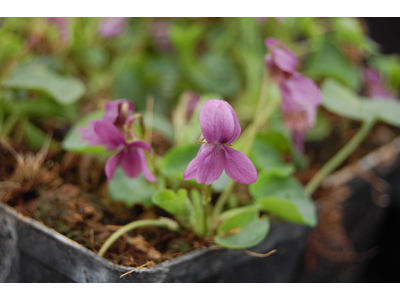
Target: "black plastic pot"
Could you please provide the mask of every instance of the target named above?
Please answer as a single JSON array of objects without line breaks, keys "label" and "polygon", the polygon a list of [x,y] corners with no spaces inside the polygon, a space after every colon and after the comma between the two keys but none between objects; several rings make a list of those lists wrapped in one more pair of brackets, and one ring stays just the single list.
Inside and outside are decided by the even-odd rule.
[{"label": "black plastic pot", "polygon": [[267,239],[252,249],[254,252],[264,253],[277,248],[276,254],[266,258],[256,258],[240,250],[212,249],[199,249],[162,263],[151,268],[143,268],[121,278],[119,276],[133,269],[132,268],[115,265],[75,242],[36,221],[18,214],[14,209],[0,203],[0,225],[2,229],[0,235],[0,281],[4,282],[205,282],[221,281],[238,282],[292,282],[297,274],[299,262],[304,250],[308,228],[290,223],[274,222]]},{"label": "black plastic pot", "polygon": [[[333,188],[332,197],[318,200],[320,215],[320,221],[318,227],[310,233],[307,247],[305,260],[301,268],[302,272],[298,278],[299,282],[376,282],[376,277],[370,263],[377,257],[381,255],[383,250],[383,244],[382,236],[387,227],[388,218],[396,209],[400,205],[394,199],[399,198],[400,168],[400,137],[392,142],[383,146],[357,162],[344,168],[327,178],[324,183],[325,188]],[[391,266],[379,266],[389,271]],[[343,224],[342,228],[337,224]]]}]

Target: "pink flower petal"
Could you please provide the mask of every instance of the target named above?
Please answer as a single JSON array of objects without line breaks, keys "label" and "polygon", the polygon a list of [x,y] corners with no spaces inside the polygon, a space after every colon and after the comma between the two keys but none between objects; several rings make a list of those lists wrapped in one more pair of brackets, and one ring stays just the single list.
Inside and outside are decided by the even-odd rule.
[{"label": "pink flower petal", "polygon": [[90,145],[93,146],[102,144],[102,141],[95,132],[94,129],[94,125],[97,120],[91,120],[86,127],[83,127],[78,129],[78,133],[80,134],[82,139],[87,141],[89,146]]},{"label": "pink flower petal", "polygon": [[129,148],[125,148],[122,152],[121,159],[121,166],[124,172],[129,178],[132,178],[136,177],[140,174],[141,170],[141,160],[137,149],[133,147]]},{"label": "pink flower petal", "polygon": [[251,184],[257,181],[258,176],[257,171],[254,165],[250,159],[244,154],[227,146],[223,146],[225,151],[224,151],[226,159],[225,166],[225,171],[228,176],[232,179],[240,183],[247,184]]},{"label": "pink flower petal", "polygon": [[104,37],[114,37],[120,35],[124,29],[127,19],[126,17],[103,17],[101,21],[99,26],[99,30],[100,34]]},{"label": "pink flower petal", "polygon": [[127,113],[131,113],[135,110],[134,109],[132,102],[128,100],[124,99],[119,100],[108,101],[105,109],[105,114],[103,118],[104,121],[107,121],[112,123],[116,123],[118,118],[120,117],[120,108],[121,106],[125,101],[128,105],[128,109]]},{"label": "pink flower petal", "polygon": [[310,79],[304,76],[299,73],[295,73],[291,79],[285,81],[280,87],[282,95],[282,99],[285,104],[283,105],[290,105],[293,103],[306,106],[319,106],[322,102],[322,95],[317,85]]},{"label": "pink flower petal", "polygon": [[225,166],[225,156],[223,148],[225,146],[219,145],[214,147],[214,151],[204,159],[200,165],[197,170],[196,177],[196,182],[200,184],[200,183],[204,183],[206,185],[210,185],[220,177],[222,173]]},{"label": "pink flower petal", "polygon": [[370,97],[392,100],[396,98],[396,94],[390,91],[386,88],[382,78],[381,77],[379,73],[375,70],[371,68],[365,68],[364,71],[364,83],[367,95]]},{"label": "pink flower petal", "polygon": [[197,155],[188,165],[185,171],[183,176],[185,180],[189,180],[195,178],[199,167],[200,167],[206,158],[213,153],[217,146],[209,144],[205,144],[201,146]]},{"label": "pink flower petal", "polygon": [[234,125],[233,134],[230,140],[229,140],[225,143],[230,144],[232,143],[240,136],[241,132],[241,127],[239,123],[237,115],[235,111],[232,107],[233,106],[229,105],[226,101],[226,103],[232,115],[234,121]]},{"label": "pink flower petal", "polygon": [[147,181],[151,182],[155,182],[156,180],[155,176],[152,174],[148,168],[147,163],[146,157],[144,151],[141,149],[139,149],[137,150],[140,158],[142,172]]},{"label": "pink flower petal", "polygon": [[271,81],[277,84],[280,84],[286,79],[285,72],[282,71],[275,63],[273,59],[271,54],[267,54],[264,59],[267,70],[268,70]]},{"label": "pink flower petal", "polygon": [[94,130],[97,135],[102,142],[104,144],[105,144],[108,149],[108,150],[112,150],[120,146],[125,144],[125,140],[123,135],[122,134],[113,124],[106,121],[96,121],[94,124]]},{"label": "pink flower petal", "polygon": [[277,48],[273,50],[273,58],[276,65],[282,70],[291,74],[296,71],[295,70],[297,66],[298,62],[298,61],[296,57],[291,51],[287,49],[287,50],[281,48]]},{"label": "pink flower petal", "polygon": [[276,39],[270,38],[265,39],[265,44],[272,54],[272,58],[274,63],[283,71],[292,74],[295,70],[297,66],[298,62],[297,58],[293,52],[289,50],[286,45]]},{"label": "pink flower petal", "polygon": [[152,153],[153,153],[153,152],[149,144],[143,141],[135,141],[128,145],[131,146],[141,148],[142,148]]},{"label": "pink flower petal", "polygon": [[109,181],[113,178],[116,166],[117,166],[120,160],[122,152],[120,152],[110,158],[108,160],[105,166],[105,171],[108,182]]},{"label": "pink flower petal", "polygon": [[225,101],[220,100],[212,99],[207,101],[201,109],[199,118],[203,134],[206,139],[208,143],[217,144],[224,144],[235,140],[240,132],[240,126],[238,122],[236,114],[231,106]]}]

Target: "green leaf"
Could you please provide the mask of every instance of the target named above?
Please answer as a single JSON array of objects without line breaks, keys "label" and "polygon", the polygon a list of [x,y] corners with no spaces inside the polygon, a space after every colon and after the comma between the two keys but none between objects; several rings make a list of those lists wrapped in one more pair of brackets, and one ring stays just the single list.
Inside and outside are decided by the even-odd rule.
[{"label": "green leaf", "polygon": [[137,178],[128,178],[125,174],[120,166],[118,166],[115,171],[115,173],[111,181],[108,182],[108,188],[111,198],[114,200],[124,202],[129,208],[135,204],[142,204],[149,208],[152,204],[151,197],[156,192],[154,185],[146,180],[142,173]]},{"label": "green leaf", "polygon": [[370,98],[363,98],[359,97],[351,91],[332,80],[327,80],[323,85],[322,89],[323,93],[323,106],[334,113],[353,119],[361,121],[376,119],[397,127],[400,127],[400,121],[399,117],[400,113],[400,103],[396,101],[391,101],[386,99]]},{"label": "green leaf", "polygon": [[115,76],[115,82],[113,88],[113,94],[115,99],[132,99],[133,104],[134,102],[135,109],[140,110],[144,110],[146,106],[146,102],[142,100],[144,100],[142,96],[143,93],[140,79],[137,73],[133,68],[128,69],[127,70],[125,66],[122,71],[118,71]]},{"label": "green leaf", "polygon": [[283,219],[289,221],[310,226],[315,226],[317,222],[316,208],[314,203],[304,192],[302,185],[296,180],[290,177],[282,177],[272,173],[266,173],[266,172],[259,175],[257,182],[250,186],[250,192],[255,198],[257,203],[262,211],[270,212]]},{"label": "green leaf", "polygon": [[193,205],[193,212],[191,220],[191,223],[195,232],[199,235],[201,235],[201,236],[205,234],[204,229],[206,228],[203,226],[204,218],[204,214],[201,196],[200,192],[196,189],[191,189],[190,194]]},{"label": "green leaf", "polygon": [[65,118],[69,120],[73,120],[76,114],[76,110],[73,105],[63,106],[55,102],[46,96],[46,98],[38,98],[31,101],[13,101],[12,106],[12,112],[21,116],[27,116],[30,118],[35,118],[40,119],[44,117],[53,116],[51,117],[57,116]]},{"label": "green leaf", "polygon": [[257,136],[266,141],[275,148],[275,150],[281,153],[290,153],[291,151],[292,146],[289,137],[281,131],[275,130],[269,130],[264,132],[257,134],[259,135]]},{"label": "green leaf", "polygon": [[165,175],[169,175],[176,176],[183,179],[183,174],[191,160],[195,158],[199,150],[199,145],[183,145],[185,146],[175,147],[168,151],[164,158],[163,166],[162,170]]},{"label": "green leaf", "polygon": [[213,54],[207,54],[201,58],[200,65],[205,69],[193,69],[191,76],[194,82],[204,91],[221,94],[225,97],[234,97],[241,88],[241,82],[238,71],[234,63],[227,55]]},{"label": "green leaf", "polygon": [[35,63],[25,63],[17,66],[5,84],[6,89],[7,88],[30,90],[35,90],[45,92],[60,104],[67,105],[75,102],[81,98],[85,91],[85,87],[81,81],[75,78],[60,75],[42,65]]},{"label": "green leaf", "polygon": [[340,17],[341,18],[332,18],[332,23],[334,31],[335,38],[341,43],[350,43],[354,45],[361,46],[364,40],[364,33],[360,23],[356,18],[347,18],[349,17],[344,18]]},{"label": "green leaf", "polygon": [[104,111],[95,111],[90,113],[83,118],[74,125],[70,130],[62,142],[62,148],[67,151],[75,152],[81,154],[93,154],[97,155],[111,153],[102,146],[89,146],[87,141],[81,139],[79,132],[78,134],[78,129],[87,126],[88,122],[94,120],[101,120],[104,114]]},{"label": "green leaf", "polygon": [[10,62],[10,60],[14,59],[16,55],[16,53],[20,53],[26,43],[22,35],[18,33],[5,30],[0,30],[0,38],[1,42],[0,53],[0,60],[1,64]]},{"label": "green leaf", "polygon": [[[45,142],[47,138],[46,133],[44,132],[39,128],[35,126],[35,125],[28,121],[25,128],[25,135],[28,145],[34,149],[38,149],[42,148],[42,147]],[[58,151],[60,148],[60,146],[58,142],[54,140],[51,140],[50,143],[49,149],[54,151]]]},{"label": "green leaf", "polygon": [[256,167],[260,170],[266,171],[273,172],[282,176],[288,176],[293,172],[295,168],[292,164],[288,164],[283,162],[279,154],[262,136],[258,136],[255,140],[250,154],[250,158],[253,162]]},{"label": "green leaf", "polygon": [[166,190],[160,191],[153,195],[152,200],[153,204],[154,204],[175,216],[186,218],[188,218],[192,215],[193,208],[187,194],[187,190],[183,189],[179,189],[177,193],[172,190],[168,189]]},{"label": "green leaf", "polygon": [[363,102],[364,107],[369,111],[376,116],[377,119],[387,123],[393,126],[400,127],[400,104],[398,101],[394,101],[385,99],[365,99]]},{"label": "green leaf", "polygon": [[360,100],[356,94],[336,81],[329,79],[324,82],[322,87],[323,99],[322,105],[328,110],[336,114],[355,120],[361,121],[366,120],[372,117],[370,111],[365,108]]},{"label": "green leaf", "polygon": [[304,154],[298,151],[291,139],[289,131],[284,127],[275,126],[275,128],[258,134],[258,137],[264,140],[269,143],[269,145],[273,147],[278,153],[285,153],[290,154],[293,162],[296,168],[303,170],[308,168],[308,163],[307,159]]},{"label": "green leaf", "polygon": [[194,49],[197,43],[203,34],[205,30],[204,26],[200,23],[195,23],[188,26],[182,26],[177,24],[173,24],[170,29],[170,39],[173,44],[180,52],[185,53],[191,53]]},{"label": "green leaf", "polygon": [[258,244],[265,238],[269,230],[270,226],[269,220],[267,216],[260,217],[259,219],[257,210],[247,210],[229,217],[222,222],[217,231],[217,235],[215,238],[215,243],[226,248],[239,249],[249,248]]},{"label": "green leaf", "polygon": [[308,76],[317,81],[327,77],[333,78],[341,82],[342,84],[346,85],[354,90],[358,90],[360,86],[361,82],[359,73],[357,68],[353,67],[350,63],[338,49],[328,41],[325,41],[321,49],[310,57],[309,66],[307,73]]}]

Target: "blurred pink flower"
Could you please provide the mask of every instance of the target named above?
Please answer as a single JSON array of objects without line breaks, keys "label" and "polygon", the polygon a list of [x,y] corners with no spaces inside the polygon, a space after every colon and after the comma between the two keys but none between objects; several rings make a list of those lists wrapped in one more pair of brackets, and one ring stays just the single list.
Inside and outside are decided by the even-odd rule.
[{"label": "blurred pink flower", "polygon": [[111,157],[107,162],[105,166],[105,172],[108,180],[112,180],[117,165],[120,164],[125,174],[130,178],[137,177],[141,171],[149,182],[154,182],[156,179],[153,174],[149,171],[144,150],[152,152],[150,145],[143,141],[131,138],[132,136],[124,126],[133,123],[131,114],[134,110],[132,103],[127,100],[117,100],[115,101],[109,101],[106,106],[105,114],[102,120],[95,120],[90,122],[88,126],[79,130],[82,139],[87,140],[89,145],[103,145],[109,150],[119,150],[118,153]]},{"label": "blurred pink flower", "polygon": [[281,42],[275,39],[267,38],[265,43],[269,51],[265,59],[266,65],[271,77],[271,81],[279,84],[282,98],[281,110],[283,115],[284,124],[292,133],[293,142],[300,151],[304,152],[304,141],[305,133],[314,126],[316,120],[317,108],[322,102],[322,95],[317,85],[310,79],[295,71],[298,63],[297,57]]},{"label": "blurred pink flower", "polygon": [[266,66],[271,76],[271,80],[276,83],[281,84],[285,80],[289,78],[294,72],[297,66],[298,62],[297,57],[281,42],[275,39],[271,38],[265,39],[265,44],[268,49],[269,53],[265,56],[265,60]]},{"label": "blurred pink flower", "polygon": [[101,19],[99,26],[99,31],[102,36],[108,38],[115,37],[121,34],[123,31],[126,25],[127,19],[126,17],[106,17]]},{"label": "blurred pink flower", "polygon": [[365,68],[363,73],[364,77],[364,83],[367,95],[374,98],[394,99],[396,98],[396,94],[395,93],[390,91],[386,88],[382,78],[379,73],[375,70],[371,68]]}]

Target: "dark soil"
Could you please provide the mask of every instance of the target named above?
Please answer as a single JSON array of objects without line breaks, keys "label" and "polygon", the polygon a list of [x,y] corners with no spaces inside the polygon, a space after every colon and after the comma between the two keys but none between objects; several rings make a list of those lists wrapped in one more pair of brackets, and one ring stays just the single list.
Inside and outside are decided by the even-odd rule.
[{"label": "dark soil", "polygon": [[[108,237],[122,226],[133,221],[143,219],[154,219],[160,216],[169,216],[159,208],[146,209],[140,205],[129,208],[122,203],[113,201],[109,197],[103,170],[103,164],[92,157],[77,156],[70,153],[48,154],[44,163],[40,165],[40,171],[32,176],[33,181],[18,176],[16,160],[8,150],[3,147],[0,150],[0,181],[7,183],[11,181],[21,183],[22,188],[0,187],[0,199],[16,209],[21,214],[32,218],[68,237],[96,253]],[[162,228],[148,227],[135,230],[125,235],[108,250],[104,257],[115,263],[127,266],[138,266],[150,261],[157,263],[170,259],[197,248],[206,247],[212,244],[211,240],[198,238],[190,232],[184,232],[180,235]],[[14,149],[24,158],[34,156],[24,145],[13,145]],[[62,157],[60,162],[53,161],[52,157]]]}]

